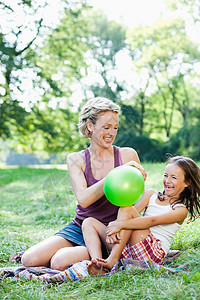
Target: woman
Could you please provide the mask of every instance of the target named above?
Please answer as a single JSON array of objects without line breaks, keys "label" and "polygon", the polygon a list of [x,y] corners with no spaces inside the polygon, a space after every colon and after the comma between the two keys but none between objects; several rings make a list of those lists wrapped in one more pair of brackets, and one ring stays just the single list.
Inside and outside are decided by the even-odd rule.
[{"label": "woman", "polygon": [[144,178],[146,178],[146,174],[142,168],[136,151],[131,148],[119,148],[113,145],[117,132],[120,107],[106,98],[97,97],[87,102],[80,113],[79,120],[79,130],[86,138],[90,138],[91,142],[90,147],[82,151],[69,154],[67,160],[67,164],[73,190],[78,202],[75,219],[64,228],[53,236],[42,242],[33,246],[22,255],[22,264],[27,267],[34,266],[49,266],[54,269],[63,270],[67,268],[70,263],[74,263],[83,260],[88,260],[90,257],[84,242],[81,227],[83,220],[88,217],[93,217],[106,225],[110,222],[115,220],[118,212],[118,208],[110,203],[105,197],[103,187],[105,176],[115,167],[125,164],[136,166],[142,171]]}]

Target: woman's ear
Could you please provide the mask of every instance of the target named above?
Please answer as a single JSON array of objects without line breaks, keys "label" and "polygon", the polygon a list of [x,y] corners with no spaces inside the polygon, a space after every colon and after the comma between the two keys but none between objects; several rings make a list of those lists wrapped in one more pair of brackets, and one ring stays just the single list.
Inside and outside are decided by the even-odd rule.
[{"label": "woman's ear", "polygon": [[88,131],[90,132],[90,137],[93,131],[93,125],[91,121],[87,121],[87,123],[86,123]]}]

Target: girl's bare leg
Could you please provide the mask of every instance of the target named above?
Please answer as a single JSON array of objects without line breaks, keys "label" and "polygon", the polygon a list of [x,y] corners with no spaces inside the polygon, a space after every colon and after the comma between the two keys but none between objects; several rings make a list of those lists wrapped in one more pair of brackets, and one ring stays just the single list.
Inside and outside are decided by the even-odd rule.
[{"label": "girl's bare leg", "polygon": [[90,275],[101,275],[108,272],[107,268],[106,271],[101,265],[99,266],[96,258],[102,258],[101,241],[106,246],[108,250],[112,250],[112,245],[107,243],[106,240],[107,235],[106,234],[106,226],[95,218],[90,217],[86,219],[85,219],[82,225],[82,229],[84,240],[86,244],[86,246],[90,255],[91,260],[88,264],[88,271]]},{"label": "girl's bare leg", "polygon": [[112,249],[112,245],[106,243],[106,236],[107,238],[106,231],[106,226],[95,218],[90,217],[86,219],[85,219],[82,225],[82,230],[85,243],[91,258],[95,258],[97,257],[102,258],[101,242],[110,250]]},{"label": "girl's bare leg", "polygon": [[[100,267],[111,269],[118,261],[120,257],[124,247],[127,241],[129,240],[130,245],[136,244],[137,243],[145,238],[150,232],[147,228],[147,230],[133,230],[135,231],[129,230],[123,230],[119,233],[121,238],[119,243],[115,243],[112,248],[112,250],[108,258],[105,260],[100,257],[95,259],[92,259],[92,263],[97,266]],[[131,206],[132,207],[124,207],[119,209],[117,220],[121,220],[134,218],[141,217],[140,215],[135,208]]]},{"label": "girl's bare leg", "polygon": [[[150,234],[150,230],[148,229],[145,229],[141,230],[132,230],[131,233],[129,240],[129,245],[131,246],[136,244],[141,241],[142,241]],[[130,214],[127,219],[130,218],[134,218],[141,217],[141,216],[136,209],[132,206],[130,207],[120,208],[119,213],[121,213],[123,218],[124,210],[128,209],[127,215]]]},{"label": "girl's bare leg", "polygon": [[[97,260],[99,264],[99,265],[103,265],[103,267],[110,269],[117,263],[126,244],[130,237],[132,233],[132,230],[121,230],[120,235],[120,239],[119,243],[117,243],[113,244],[112,250],[109,256],[106,260],[98,259]],[[117,220],[122,220],[134,218],[139,217],[140,215],[134,207],[130,206],[131,207],[122,207],[120,208],[118,213]]]},{"label": "girl's bare leg", "polygon": [[[131,234],[131,230],[122,230],[120,233],[120,239],[117,243],[113,244],[108,244],[106,241],[107,236],[106,233],[106,226],[97,220],[93,218],[89,218],[84,221],[82,228],[84,239],[89,252],[91,257],[91,262],[89,265],[88,270],[91,275],[101,275],[111,269],[114,265],[119,259],[122,251]],[[128,207],[124,208],[120,208],[117,219],[121,220],[131,218],[132,214],[131,215],[132,210]],[[101,243],[100,238],[112,253],[109,256],[106,260],[102,259],[101,247]]]}]

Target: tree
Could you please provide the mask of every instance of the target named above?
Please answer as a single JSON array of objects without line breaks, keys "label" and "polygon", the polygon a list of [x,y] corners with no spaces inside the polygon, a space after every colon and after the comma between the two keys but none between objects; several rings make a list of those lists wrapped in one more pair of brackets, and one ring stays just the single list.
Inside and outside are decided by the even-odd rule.
[{"label": "tree", "polygon": [[168,7],[173,11],[181,10],[185,12],[185,16],[188,20],[188,17],[191,21],[191,18],[193,22],[198,25],[198,24],[200,21],[200,4],[199,0],[168,0],[167,3],[168,3]]},{"label": "tree", "polygon": [[[163,21],[158,21],[152,26],[140,26],[129,31],[128,33],[128,37],[134,56],[134,63],[139,70],[147,69],[148,75],[146,78],[147,85],[145,89],[147,93],[154,95],[158,93],[159,97],[155,97],[157,101],[159,100],[159,107],[151,96],[152,106],[157,107],[157,110],[164,121],[162,126],[165,131],[166,137],[170,137],[172,127],[174,126],[177,121],[174,117],[176,111],[178,110],[181,114],[185,122],[188,115],[184,112],[189,111],[190,106],[186,82],[192,75],[194,65],[198,62],[200,55],[198,49],[198,45],[191,41],[190,38],[186,35],[184,22],[179,19],[173,19],[171,20]],[[185,90],[180,98],[180,87]]]},{"label": "tree", "polygon": [[[42,13],[48,5],[45,1],[40,5],[36,0],[30,1],[19,0],[8,5],[0,1],[0,7],[2,14],[2,22],[0,38],[1,69],[0,70],[3,80],[0,91],[2,98],[0,105],[0,111],[1,115],[0,124],[0,137],[4,138],[11,137],[20,141],[24,147],[26,142],[26,147],[39,148],[43,145],[48,151],[55,151],[53,144],[58,139],[58,132],[63,130],[60,136],[70,139],[69,133],[66,135],[67,126],[60,126],[60,131],[57,127],[59,122],[56,123],[55,112],[52,108],[63,107],[63,110],[56,110],[56,114],[61,117],[60,124],[65,122],[66,117],[65,113],[72,105],[69,100],[72,93],[71,89],[71,85],[81,77],[81,68],[85,67],[84,60],[84,54],[87,48],[87,25],[84,19],[84,12],[87,8],[84,0],[80,5],[73,1],[62,1],[64,9],[62,21],[54,28],[56,24],[49,26],[45,23],[42,17]],[[74,122],[75,114],[71,113],[66,115],[71,118],[68,122]],[[64,148],[55,143],[59,150]],[[17,18],[17,10],[20,14],[21,18]],[[71,143],[66,143],[71,150]],[[25,87],[30,84],[29,90]]]},{"label": "tree", "polygon": [[78,113],[72,112],[70,108],[66,109],[57,108],[55,109],[49,108],[47,114],[47,110],[40,110],[34,107],[34,114],[28,116],[29,121],[27,128],[22,128],[24,134],[13,136],[12,143],[13,147],[17,146],[24,150],[28,152],[43,152],[44,150],[51,154],[51,153],[55,153],[77,151],[86,146],[88,140],[79,135],[77,126],[78,120]]},{"label": "tree", "polygon": [[[92,91],[94,96],[100,96],[106,97],[115,101],[119,101],[122,91],[123,93],[126,89],[125,83],[118,78],[117,73],[119,72],[117,64],[117,57],[121,51],[130,49],[129,48],[126,42],[126,28],[122,25],[114,21],[110,21],[100,10],[96,12],[92,11],[88,14],[89,34],[88,41],[90,48],[87,54],[89,66],[88,70],[88,74],[93,74],[94,80],[89,86],[89,90]],[[86,98],[87,96],[87,91],[88,87],[87,84],[84,88],[86,91]]]},{"label": "tree", "polygon": [[[0,49],[0,55],[1,67],[0,71],[3,79],[0,92],[1,94],[0,113],[1,117],[0,126],[0,137],[9,137],[11,133],[11,127],[23,124],[27,115],[26,110],[22,107],[20,99],[18,100],[15,92],[16,90],[21,91],[20,85],[21,81],[18,71],[24,68],[26,64],[24,57],[26,52],[34,42],[39,34],[42,24],[42,18],[34,20],[34,25],[35,29],[31,38],[24,42],[23,37],[28,25],[22,21],[18,23],[14,24],[13,23],[16,13],[11,5],[7,5],[1,1],[0,3],[1,17]],[[30,16],[35,13],[31,6],[31,1],[18,1],[17,6],[21,8],[24,13]]]},{"label": "tree", "polygon": [[79,82],[82,77],[81,70],[87,67],[84,56],[89,47],[87,42],[88,28],[87,20],[84,15],[89,8],[83,3],[80,7],[72,7],[66,8],[64,16],[57,27],[53,30],[51,35],[49,35],[44,39],[42,47],[41,46],[37,47],[35,51],[30,51],[29,56],[34,57],[34,63],[36,67],[39,78],[34,81],[35,85],[39,86],[42,91],[43,95],[40,100],[46,103],[54,101],[54,106],[58,106],[71,107],[70,98],[72,94],[72,89],[71,87],[74,83]]}]

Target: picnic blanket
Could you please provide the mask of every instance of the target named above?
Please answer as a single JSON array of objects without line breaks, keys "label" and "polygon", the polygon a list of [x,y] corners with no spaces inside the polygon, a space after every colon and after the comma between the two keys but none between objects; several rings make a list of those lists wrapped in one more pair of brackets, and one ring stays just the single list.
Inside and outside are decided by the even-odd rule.
[{"label": "picnic blanket", "polygon": [[[50,283],[57,283],[70,282],[75,281],[82,280],[87,277],[90,276],[87,269],[87,262],[89,262],[85,260],[80,262],[79,262],[72,265],[65,270],[64,271],[54,270],[44,267],[25,267],[21,266],[17,267],[8,267],[0,268],[0,278],[16,279],[23,278],[27,280],[41,280]],[[149,269],[157,271],[162,271],[166,270],[172,272],[178,272],[185,269],[185,266],[174,267],[170,267],[167,265],[171,259],[169,258],[164,265],[160,265],[153,262],[129,259],[120,259],[106,276],[111,276],[112,274],[122,270],[129,270],[138,269],[149,270]]]},{"label": "picnic blanket", "polygon": [[16,279],[23,278],[27,280],[40,280],[45,281],[50,283],[54,283],[56,282],[60,283],[69,281],[70,282],[74,281],[81,280],[84,278],[89,276],[89,274],[87,270],[87,261],[82,261],[75,264],[68,268],[64,271],[55,270],[45,267],[22,267],[24,266],[16,267],[8,267],[0,268],[0,278],[5,277],[9,279]]}]

